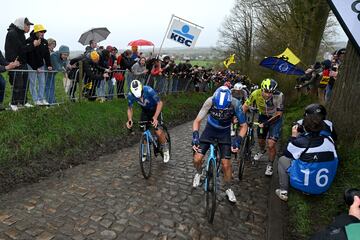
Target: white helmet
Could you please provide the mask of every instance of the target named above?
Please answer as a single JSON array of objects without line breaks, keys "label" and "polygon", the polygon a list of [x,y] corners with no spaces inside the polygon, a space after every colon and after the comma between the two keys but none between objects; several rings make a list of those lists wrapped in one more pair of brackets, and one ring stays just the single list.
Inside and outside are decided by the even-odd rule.
[{"label": "white helmet", "polygon": [[240,83],[236,83],[233,88],[233,90],[241,90],[247,87],[245,86],[247,85],[244,85]]},{"label": "white helmet", "polygon": [[136,98],[140,98],[142,95],[143,91],[143,87],[142,83],[138,80],[133,80],[130,85],[130,91]]}]

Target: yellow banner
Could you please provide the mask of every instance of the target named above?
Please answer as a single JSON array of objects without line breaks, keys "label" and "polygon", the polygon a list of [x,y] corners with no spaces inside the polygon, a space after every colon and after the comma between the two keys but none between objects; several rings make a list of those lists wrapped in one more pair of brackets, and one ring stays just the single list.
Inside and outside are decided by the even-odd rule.
[{"label": "yellow banner", "polygon": [[235,63],[235,54],[233,54],[228,58],[223,62],[223,63],[226,68],[230,67],[228,66],[230,65],[234,63]]},{"label": "yellow banner", "polygon": [[294,65],[298,64],[300,61],[300,59],[288,48],[286,48],[284,52],[281,54],[275,57],[277,57],[283,59],[289,62]]}]

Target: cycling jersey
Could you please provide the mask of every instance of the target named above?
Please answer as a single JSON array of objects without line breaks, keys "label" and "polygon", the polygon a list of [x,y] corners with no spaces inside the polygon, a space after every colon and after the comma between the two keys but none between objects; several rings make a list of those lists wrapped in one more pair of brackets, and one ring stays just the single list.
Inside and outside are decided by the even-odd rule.
[{"label": "cycling jersey", "polygon": [[228,108],[219,110],[220,109],[217,109],[213,106],[212,101],[213,97],[209,97],[205,102],[200,111],[198,115],[202,120],[209,112],[209,114],[207,122],[213,127],[217,129],[225,129],[229,128],[230,129],[232,117],[235,116],[238,118],[239,124],[242,124],[246,122],[246,118],[242,110],[241,106],[241,102],[233,98],[231,104]]},{"label": "cycling jersey", "polygon": [[143,93],[143,101],[141,101],[141,98],[137,98],[130,93],[129,91],[128,96],[128,106],[131,107],[133,106],[134,102],[136,102],[144,109],[152,109],[156,108],[157,105],[160,100],[160,98],[156,92],[155,91],[155,90],[148,86],[144,86]]},{"label": "cycling jersey", "polygon": [[254,91],[253,91],[249,97],[245,102],[246,106],[251,106],[255,102],[259,111],[259,114],[269,116],[274,116],[277,111],[284,111],[284,97],[282,92],[278,91],[274,91],[273,95],[267,100],[265,100],[262,94],[262,89],[258,89]]}]

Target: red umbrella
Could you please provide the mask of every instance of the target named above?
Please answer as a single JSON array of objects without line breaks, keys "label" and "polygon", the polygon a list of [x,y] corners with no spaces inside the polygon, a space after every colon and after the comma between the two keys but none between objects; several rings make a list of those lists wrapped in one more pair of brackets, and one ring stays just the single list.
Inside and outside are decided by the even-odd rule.
[{"label": "red umbrella", "polygon": [[130,42],[129,44],[128,42],[128,46],[154,46],[154,44],[150,41],[142,39],[138,39],[140,40],[135,40]]}]

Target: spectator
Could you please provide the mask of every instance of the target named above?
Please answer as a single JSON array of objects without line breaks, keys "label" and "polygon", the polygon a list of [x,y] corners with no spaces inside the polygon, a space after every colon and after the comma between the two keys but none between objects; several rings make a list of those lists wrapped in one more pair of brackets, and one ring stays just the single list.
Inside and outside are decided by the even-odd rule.
[{"label": "spectator", "polygon": [[[55,74],[57,74],[53,72],[49,72],[47,75],[46,81],[45,84],[45,95],[46,101],[50,104],[52,104],[56,102],[55,99]],[[49,38],[47,39],[48,43],[48,47],[50,54],[54,53],[54,50],[56,46],[56,40],[52,38]],[[59,70],[57,71],[62,71],[63,69]]]},{"label": "spectator", "polygon": [[332,223],[325,229],[311,236],[310,240],[347,240],[358,239],[359,236],[358,233],[360,230],[360,191],[357,189],[350,189],[345,192],[345,196],[344,196],[346,203],[349,196],[351,199],[351,204],[347,203],[349,205],[349,209],[348,214],[342,214],[336,217]]},{"label": "spectator", "polygon": [[[134,77],[138,79],[140,75],[146,74],[149,71],[146,68],[146,59],[145,57],[141,57],[139,61],[133,65],[131,69],[133,74],[136,76]],[[142,83],[144,84],[143,80]]]},{"label": "spectator", "polygon": [[54,52],[54,48],[55,49],[57,45],[56,40],[52,38],[48,38],[47,40],[48,42],[48,46],[50,54]]},{"label": "spectator", "polygon": [[323,69],[320,80],[318,86],[318,93],[319,103],[321,104],[325,104],[325,91],[328,84],[330,80],[331,60],[326,60],[321,63]]},{"label": "spectator", "polygon": [[131,52],[132,50],[131,59],[134,61],[132,62],[137,62],[139,60],[140,56],[138,52],[138,46],[131,46]]},{"label": "spectator", "polygon": [[85,50],[84,54],[86,54],[84,55],[88,54],[93,51],[97,49],[98,46],[96,41],[94,40],[90,40],[89,42],[89,46],[86,47]]},{"label": "spectator", "polygon": [[[109,65],[110,55],[110,51],[106,49],[105,49],[98,55],[100,55],[100,59],[98,64],[99,66],[99,73],[103,73],[107,72],[109,75],[111,71],[111,65]],[[107,82],[111,82],[109,77],[107,77],[97,82],[97,96],[98,96],[97,100],[101,102],[103,102],[106,100],[105,95],[105,83]]]},{"label": "spectator", "polygon": [[315,98],[318,94],[318,86],[320,81],[322,77],[322,70],[323,72],[322,66],[320,62],[316,62],[315,64],[308,69],[306,70],[306,74],[311,74],[311,75],[310,79],[305,78],[304,81],[306,82],[302,84],[302,83],[297,86],[297,88],[300,88],[309,87],[311,95],[313,95]]},{"label": "spectator", "polygon": [[27,72],[23,72],[23,70],[27,70],[27,58],[26,53],[32,50],[36,47],[40,45],[41,41],[39,40],[35,40],[32,42],[26,43],[25,34],[30,31],[30,26],[33,25],[27,18],[18,18],[9,26],[8,31],[5,42],[5,58],[7,62],[14,62],[19,61],[20,65],[14,70],[19,70],[14,72],[9,72],[9,83],[13,86],[12,97],[10,105],[11,110],[16,111],[18,110],[18,105],[23,105],[26,107],[32,107],[32,105],[26,102],[26,95],[28,76]]},{"label": "spectator", "polygon": [[[5,59],[1,51],[0,52],[0,73],[13,69],[19,66],[21,66],[20,65],[19,61],[15,60],[14,62],[8,63]],[[0,111],[4,110],[6,108],[3,106],[3,102],[5,94],[5,89],[6,83],[1,73],[0,76]]]},{"label": "spectator", "polygon": [[50,54],[47,40],[43,38],[46,31],[43,25],[39,24],[34,25],[34,30],[30,33],[30,37],[25,41],[29,44],[36,40],[40,40],[40,45],[36,47],[31,51],[27,53],[28,63],[28,70],[35,70],[29,73],[29,79],[30,83],[29,86],[33,101],[37,105],[49,105],[44,96],[45,90],[45,70],[51,71],[52,69],[50,58]]},{"label": "spectator", "polygon": [[161,63],[160,60],[156,60],[154,63],[154,64],[151,71],[151,75],[154,76],[158,76],[162,75],[162,71],[163,71],[161,67]]},{"label": "spectator", "polygon": [[[108,65],[111,70],[116,70],[117,68],[117,57],[116,59],[117,50],[116,48],[109,45],[109,46],[106,47],[106,51],[107,49],[110,53],[110,56],[108,61]],[[113,73],[110,74],[109,79],[107,82],[108,88],[108,92],[106,98],[110,100],[113,99],[114,90],[114,86],[116,82],[116,80]]]},{"label": "spectator", "polygon": [[133,59],[131,58],[132,54],[131,50],[127,50],[121,55],[120,62],[118,60],[118,63],[120,63],[120,69],[123,70],[128,70],[130,71],[132,66],[133,66],[134,62],[135,63]]},{"label": "spectator", "polygon": [[108,73],[101,71],[101,70],[98,64],[100,60],[100,55],[95,51],[93,51],[86,55],[86,57],[82,59],[83,64],[84,78],[84,84],[83,95],[92,101],[96,100],[95,90],[96,90],[97,83],[105,78],[109,77]]},{"label": "spectator", "polygon": [[[55,71],[64,71],[68,68],[69,69],[73,68],[69,65],[69,61],[68,59],[70,52],[70,50],[68,46],[61,45],[58,51],[51,53],[50,60],[51,58],[51,64],[53,67]],[[45,94],[46,98],[50,105],[56,103],[55,92],[55,81],[56,73],[51,73],[48,78],[47,81],[45,90]],[[65,84],[69,84],[71,83],[67,83]],[[67,81],[69,81],[68,78]]]},{"label": "spectator", "polygon": [[308,114],[304,116],[303,127],[303,131],[301,130],[301,126],[297,124],[292,127],[292,134],[283,156],[279,158],[278,168],[280,188],[275,191],[276,194],[282,201],[288,201],[289,177],[291,186],[303,192],[310,194],[320,194],[328,190],[335,176],[338,163],[337,154],[335,149],[335,145],[331,137],[322,135],[321,132],[323,129],[323,118],[318,114]]}]

